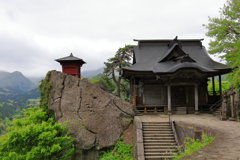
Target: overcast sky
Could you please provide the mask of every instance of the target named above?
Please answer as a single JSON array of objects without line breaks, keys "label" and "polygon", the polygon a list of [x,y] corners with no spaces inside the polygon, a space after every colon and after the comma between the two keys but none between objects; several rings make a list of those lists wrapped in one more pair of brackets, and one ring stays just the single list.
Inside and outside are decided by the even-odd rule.
[{"label": "overcast sky", "polygon": [[0,0],[0,70],[11,72],[16,71],[22,72],[25,76],[36,77],[45,76],[46,72],[50,70],[61,70],[60,64],[53,60],[68,56],[71,52],[75,56],[83,59],[87,64],[83,65],[82,70],[95,70],[103,66],[105,61],[109,58],[113,56],[119,47],[124,47],[125,44],[137,44],[132,39],[174,39],[177,35],[179,39],[199,39],[204,38],[203,44],[208,48],[209,38],[204,35],[207,31],[201,24],[208,24],[208,16],[213,17],[219,17],[219,10],[227,0],[123,0],[27,0]]}]

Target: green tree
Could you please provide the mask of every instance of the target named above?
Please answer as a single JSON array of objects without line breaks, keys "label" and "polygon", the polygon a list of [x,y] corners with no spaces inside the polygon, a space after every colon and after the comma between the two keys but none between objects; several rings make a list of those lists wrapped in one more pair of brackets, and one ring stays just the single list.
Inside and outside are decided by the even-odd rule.
[{"label": "green tree", "polygon": [[104,76],[102,76],[97,80],[92,80],[92,84],[93,83],[97,85],[104,90],[109,93],[110,93],[114,94],[115,86],[114,82],[113,81],[113,80],[108,77]]},{"label": "green tree", "polygon": [[[229,82],[230,81],[222,81],[222,92],[228,91],[229,87],[230,87]],[[213,91],[212,81],[211,79],[208,83],[208,89],[209,95],[213,95],[212,91]],[[219,93],[217,95],[221,94],[220,93],[219,85],[219,81],[217,80],[214,81],[215,89],[216,93]]]},{"label": "green tree", "polygon": [[55,160],[61,159],[61,160],[70,158],[74,151],[73,138],[67,136],[67,131],[66,127],[62,126],[62,125],[55,122],[52,118],[48,118],[47,114],[42,107],[40,110],[39,108],[31,108],[24,110],[24,114],[25,118],[19,119],[13,119],[13,126],[8,128],[8,132],[4,135],[0,137],[0,159],[5,160],[40,160],[44,159]]},{"label": "green tree", "polygon": [[105,66],[104,71],[105,76],[110,77],[112,79],[116,86],[116,96],[121,97],[121,91],[126,91],[128,90],[126,84],[127,83],[122,81],[126,81],[120,76],[117,76],[117,72],[120,75],[122,68],[125,67],[130,66],[131,63],[129,62],[132,60],[133,56],[133,49],[134,45],[126,45],[125,47],[121,48],[119,48],[114,57],[108,59],[108,62],[104,62]]},{"label": "green tree", "polygon": [[209,49],[209,53],[211,54],[220,55],[221,58],[227,61],[227,63],[232,69],[233,67],[233,72],[227,76],[229,77],[230,83],[234,86],[240,91],[240,80],[239,78],[240,74],[240,70],[238,66],[240,66],[240,11],[240,1],[238,0],[228,0],[224,6],[220,10],[220,17],[218,18],[210,18],[209,16],[209,24],[205,25],[204,25],[208,30],[209,31],[205,34],[208,36],[212,39],[209,44],[210,48]]}]

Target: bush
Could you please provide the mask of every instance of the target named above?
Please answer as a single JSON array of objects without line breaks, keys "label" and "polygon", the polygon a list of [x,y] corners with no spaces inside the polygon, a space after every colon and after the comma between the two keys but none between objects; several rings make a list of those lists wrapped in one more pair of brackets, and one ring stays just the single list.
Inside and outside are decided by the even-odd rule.
[{"label": "bush", "polygon": [[74,151],[73,138],[67,136],[67,131],[66,127],[62,126],[62,125],[55,122],[52,118],[48,118],[47,113],[43,109],[35,108],[31,108],[24,110],[24,114],[25,118],[19,119],[13,119],[13,125],[7,129],[9,131],[3,136],[1,136],[0,143],[0,160],[40,160],[44,159],[53,160],[64,160],[71,157]]},{"label": "bush", "polygon": [[200,150],[203,146],[207,145],[213,141],[215,139],[212,137],[208,137],[207,135],[203,134],[202,133],[202,137],[203,141],[201,143],[199,139],[195,140],[191,138],[186,137],[188,138],[185,139],[189,141],[188,142],[184,142],[184,147],[183,145],[184,151],[184,152],[179,153],[181,154],[175,155],[174,156],[174,160],[177,160],[182,158],[186,155],[188,155],[194,152],[195,151]]},{"label": "bush", "polygon": [[115,145],[113,149],[107,152],[102,152],[104,153],[100,158],[100,160],[133,160],[132,152],[131,147],[132,149],[132,145],[125,144],[123,143],[123,139],[119,139]]}]

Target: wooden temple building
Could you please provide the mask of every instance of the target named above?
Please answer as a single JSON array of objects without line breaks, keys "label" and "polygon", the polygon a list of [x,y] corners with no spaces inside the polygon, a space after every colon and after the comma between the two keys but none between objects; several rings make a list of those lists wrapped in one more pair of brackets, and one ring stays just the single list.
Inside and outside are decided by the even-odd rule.
[{"label": "wooden temple building", "polygon": [[70,56],[65,57],[54,60],[58,62],[62,65],[62,72],[67,74],[72,75],[76,77],[81,78],[81,69],[82,65],[86,63],[86,62],[81,59],[77,57],[73,56],[72,52],[70,55]]},{"label": "wooden temple building", "polygon": [[[205,109],[209,109],[210,106],[219,100],[222,92],[221,81],[221,75],[231,72],[231,70],[227,65],[219,63],[211,59],[202,43],[202,39],[176,39],[165,39],[151,40],[133,39],[139,43],[134,49],[133,56],[133,64],[130,66],[123,69],[121,76],[130,81],[130,98],[131,102],[139,111],[150,112],[156,112],[175,113],[182,110],[180,109],[185,107],[186,113],[193,113],[198,114],[198,112]],[[214,87],[214,77],[219,76],[219,83],[220,93],[216,94],[213,86],[213,95],[209,95],[207,87],[209,78],[212,78],[212,82]]]}]

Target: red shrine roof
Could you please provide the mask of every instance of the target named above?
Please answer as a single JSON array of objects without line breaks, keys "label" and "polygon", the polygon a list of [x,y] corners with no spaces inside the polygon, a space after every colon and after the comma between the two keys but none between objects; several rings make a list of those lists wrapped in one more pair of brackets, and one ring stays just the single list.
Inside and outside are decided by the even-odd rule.
[{"label": "red shrine roof", "polygon": [[81,59],[77,57],[74,57],[72,53],[71,52],[70,56],[65,57],[54,60],[58,62],[69,61],[80,61],[82,64],[87,63]]}]

